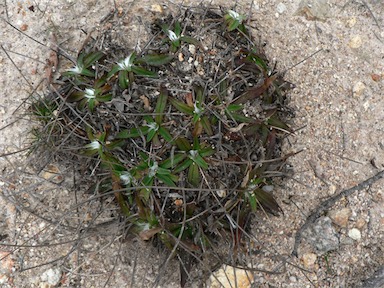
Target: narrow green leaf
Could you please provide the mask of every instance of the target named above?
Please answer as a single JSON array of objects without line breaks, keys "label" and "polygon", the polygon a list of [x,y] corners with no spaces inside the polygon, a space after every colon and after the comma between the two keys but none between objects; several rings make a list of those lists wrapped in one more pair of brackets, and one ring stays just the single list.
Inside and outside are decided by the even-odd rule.
[{"label": "narrow green leaf", "polygon": [[192,44],[196,46],[203,47],[200,41],[192,37],[187,36],[184,36],[180,37],[180,40],[187,43]]},{"label": "narrow green leaf", "polygon": [[93,112],[95,108],[96,104],[96,100],[94,99],[89,99],[88,102],[88,106],[90,111]]},{"label": "narrow green leaf", "polygon": [[75,102],[79,101],[85,97],[85,93],[82,91],[76,91],[69,95],[69,97],[67,99],[68,102]]},{"label": "narrow green leaf", "polygon": [[255,212],[257,211],[257,201],[255,196],[253,192],[248,192],[247,194],[248,200],[250,204],[252,211]]},{"label": "narrow green leaf", "polygon": [[162,121],[163,115],[164,112],[166,107],[168,96],[168,91],[165,89],[161,89],[160,93],[158,97],[155,109],[155,113],[157,114],[155,117],[155,121],[160,125]]},{"label": "narrow green leaf", "polygon": [[197,165],[194,163],[191,164],[188,171],[188,177],[187,175],[188,181],[192,186],[197,187],[201,181],[201,177],[198,165]]},{"label": "narrow green leaf", "polygon": [[89,67],[93,64],[101,59],[104,55],[104,53],[99,51],[95,52],[92,52],[88,54],[84,57],[83,64],[84,64],[84,68],[88,68]]},{"label": "narrow green leaf", "polygon": [[171,135],[167,129],[161,126],[160,125],[158,132],[163,138],[165,140],[169,143],[172,143],[173,139],[172,135]]},{"label": "narrow green leaf", "polygon": [[149,142],[153,139],[157,132],[157,130],[151,129],[149,129],[146,139],[147,142]]},{"label": "narrow green leaf", "polygon": [[153,77],[157,77],[157,73],[155,72],[150,71],[138,66],[132,66],[131,68],[134,73],[139,76]]},{"label": "narrow green leaf", "polygon": [[151,54],[143,57],[141,60],[145,63],[152,66],[161,66],[167,64],[172,61],[174,57],[173,55],[165,54]]},{"label": "narrow green leaf", "polygon": [[211,156],[217,152],[211,147],[205,147],[207,148],[203,148],[199,150],[199,153],[201,157],[207,157]]},{"label": "narrow green leaf", "polygon": [[176,187],[176,185],[172,179],[171,179],[170,175],[162,174],[158,174],[156,175],[158,179],[165,183],[167,186],[172,187]]},{"label": "narrow green leaf", "polygon": [[243,105],[239,104],[230,104],[229,106],[228,104],[227,110],[231,112],[233,112],[238,111],[243,109]]},{"label": "narrow green leaf", "polygon": [[189,142],[186,138],[182,137],[178,137],[175,141],[176,144],[179,150],[183,151],[187,151],[191,150],[191,146]]},{"label": "narrow green leaf", "polygon": [[184,153],[177,153],[177,154],[172,157],[172,156],[163,161],[161,165],[163,168],[170,169],[176,166],[177,165],[186,158],[186,154]]},{"label": "narrow green leaf", "polygon": [[196,156],[191,158],[196,164],[205,170],[208,169],[208,165],[206,161],[201,157],[199,153],[197,154],[196,155]]},{"label": "narrow green leaf", "polygon": [[182,31],[181,28],[180,22],[176,21],[175,24],[174,31],[177,36],[180,36]]},{"label": "narrow green leaf", "polygon": [[114,65],[110,71],[108,72],[107,77],[108,79],[112,77],[114,75],[119,71],[121,70],[120,66],[118,65]]},{"label": "narrow green leaf", "polygon": [[189,159],[187,159],[181,163],[178,167],[175,168],[174,173],[178,173],[186,169],[193,164],[193,161],[192,160],[188,158]]},{"label": "narrow green leaf", "polygon": [[190,115],[194,115],[194,108],[189,106],[186,104],[182,102],[171,97],[169,97],[169,100],[174,107],[179,111],[186,114]]},{"label": "narrow green leaf", "polygon": [[208,136],[212,136],[213,134],[213,132],[211,124],[208,117],[206,116],[204,116],[200,118],[202,125],[205,131],[208,135]]},{"label": "narrow green leaf", "polygon": [[121,89],[127,89],[129,87],[130,83],[128,75],[128,72],[126,70],[123,70],[119,71],[119,85]]},{"label": "narrow green leaf", "polygon": [[149,127],[145,126],[142,126],[142,127],[123,130],[116,135],[116,138],[119,139],[123,139],[134,138],[142,136],[147,134],[149,130]]},{"label": "narrow green leaf", "polygon": [[274,127],[279,128],[286,131],[291,132],[291,130],[289,126],[282,121],[275,115],[268,119],[268,123],[269,125]]},{"label": "narrow green leaf", "polygon": [[267,211],[273,214],[276,214],[282,211],[280,207],[271,193],[266,192],[260,188],[257,189],[253,191],[253,192],[259,204]]},{"label": "narrow green leaf", "polygon": [[255,120],[251,118],[240,114],[234,113],[227,113],[230,118],[231,119],[232,119],[238,122],[243,123],[253,123]]},{"label": "narrow green leaf", "polygon": [[97,101],[102,102],[107,102],[111,100],[112,98],[112,94],[104,94],[106,95],[97,96],[96,99]]}]

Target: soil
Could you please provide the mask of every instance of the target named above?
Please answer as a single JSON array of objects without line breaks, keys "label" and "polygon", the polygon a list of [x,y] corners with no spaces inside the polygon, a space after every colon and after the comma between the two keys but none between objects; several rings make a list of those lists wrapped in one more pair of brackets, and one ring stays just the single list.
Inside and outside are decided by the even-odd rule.
[{"label": "soil", "polygon": [[[231,8],[249,15],[254,36],[260,39],[269,58],[276,63],[278,71],[286,71],[285,79],[296,86],[290,93],[290,105],[296,113],[292,126],[297,131],[285,140],[283,153],[302,151],[289,159],[287,168],[295,171],[292,177],[279,180],[272,190],[285,214],[278,217],[257,214],[252,230],[256,254],[248,256],[253,273],[255,287],[367,287],[364,281],[384,266],[384,209],[383,180],[379,179],[370,185],[338,200],[320,214],[332,218],[332,228],[340,243],[335,250],[320,253],[307,238],[300,241],[297,256],[291,255],[296,233],[314,209],[324,201],[342,191],[358,184],[382,170],[384,166],[384,105],[383,101],[384,71],[384,2],[377,0],[358,1],[348,0],[301,1],[295,0],[237,1],[236,7],[228,7],[227,1],[210,1],[210,5]],[[179,268],[176,261],[170,261],[164,271],[163,265],[169,255],[138,239],[123,241],[118,221],[110,215],[116,207],[106,203],[108,213],[96,213],[91,203],[74,207],[69,204],[88,200],[87,194],[71,192],[76,175],[52,162],[49,173],[60,172],[53,180],[46,171],[39,174],[27,164],[25,150],[28,146],[28,132],[33,124],[21,111],[32,93],[42,95],[47,92],[47,68],[53,41],[74,57],[88,36],[101,30],[111,12],[115,9],[124,16],[122,25],[133,40],[124,43],[130,50],[143,44],[141,36],[147,24],[162,13],[178,10],[177,5],[199,5],[194,1],[171,1],[159,2],[146,0],[135,3],[129,1],[65,0],[53,1],[40,0],[36,1],[4,1],[1,5],[0,37],[1,43],[0,66],[3,95],[0,99],[1,136],[0,141],[0,166],[2,173],[0,180],[0,242],[0,282],[3,287],[142,287],[179,287]],[[100,225],[92,231],[86,229],[88,219],[94,219],[95,212],[99,217]],[[116,39],[123,41],[125,35],[119,34]],[[16,196],[24,202],[14,202]],[[198,278],[191,286],[198,286]],[[204,277],[197,272],[195,277]],[[45,242],[41,247],[34,245]],[[59,258],[58,262],[48,263]]]}]

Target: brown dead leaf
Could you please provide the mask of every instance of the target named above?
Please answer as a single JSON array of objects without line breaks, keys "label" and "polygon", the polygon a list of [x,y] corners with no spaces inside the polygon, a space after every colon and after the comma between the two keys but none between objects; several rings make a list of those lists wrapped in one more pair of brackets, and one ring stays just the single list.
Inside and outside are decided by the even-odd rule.
[{"label": "brown dead leaf", "polygon": [[191,107],[194,107],[193,98],[192,93],[187,93],[185,96],[186,104]]},{"label": "brown dead leaf", "polygon": [[50,43],[50,51],[49,56],[46,62],[45,71],[45,76],[49,85],[50,84],[52,83],[53,74],[56,70],[57,72],[58,62],[58,48],[56,35],[52,32],[50,38],[51,36]]},{"label": "brown dead leaf", "polygon": [[144,108],[146,111],[150,111],[152,110],[152,106],[151,108],[149,100],[145,95],[141,95],[143,96],[140,96],[140,98],[143,102],[144,106]]},{"label": "brown dead leaf", "polygon": [[161,231],[162,231],[162,228],[158,227],[156,228],[154,228],[142,231],[139,233],[139,237],[143,240],[145,241],[149,240],[155,235]]}]

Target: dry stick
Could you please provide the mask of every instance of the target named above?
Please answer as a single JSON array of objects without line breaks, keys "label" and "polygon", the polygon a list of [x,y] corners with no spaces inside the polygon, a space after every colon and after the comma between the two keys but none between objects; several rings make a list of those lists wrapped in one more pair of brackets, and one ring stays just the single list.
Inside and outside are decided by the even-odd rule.
[{"label": "dry stick", "polygon": [[296,233],[294,247],[291,255],[298,257],[297,250],[302,238],[302,234],[310,225],[314,223],[317,218],[319,217],[322,212],[328,209],[334,205],[336,201],[340,200],[342,197],[346,197],[350,196],[353,192],[359,191],[371,185],[380,179],[384,177],[384,169],[375,175],[360,183],[348,189],[342,191],[338,194],[328,199],[320,204],[307,218],[305,222]]}]

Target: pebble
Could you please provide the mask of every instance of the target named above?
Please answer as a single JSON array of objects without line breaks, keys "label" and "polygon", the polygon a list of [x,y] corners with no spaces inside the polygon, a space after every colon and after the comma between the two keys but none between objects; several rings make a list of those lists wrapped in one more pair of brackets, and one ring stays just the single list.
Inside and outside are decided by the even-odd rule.
[{"label": "pebble", "polygon": [[45,271],[44,271],[40,277],[40,278],[43,282],[39,284],[41,285],[39,286],[48,284],[50,286],[56,286],[59,284],[61,277],[62,272],[57,268],[51,268]]},{"label": "pebble", "polygon": [[230,287],[246,288],[251,287],[254,278],[252,273],[248,271],[243,269],[239,269],[231,266],[223,265],[220,269],[212,274],[209,279],[208,287],[213,288],[232,288]]},{"label": "pebble", "polygon": [[304,255],[303,253],[302,259],[304,267],[309,269],[314,267],[314,263],[315,264],[317,259],[317,255],[313,253],[305,253]]},{"label": "pebble", "polygon": [[361,239],[361,232],[356,228],[354,228],[348,231],[348,236],[352,239],[357,241]]},{"label": "pebble", "polygon": [[305,236],[310,245],[315,249],[321,254],[325,253],[329,251],[336,250],[339,248],[339,239],[336,232],[334,227],[332,225],[332,220],[328,217],[320,217],[312,227],[305,232]]},{"label": "pebble", "polygon": [[356,49],[362,46],[363,41],[362,40],[361,36],[357,35],[354,36],[350,39],[349,44],[348,44],[350,48],[355,49]]},{"label": "pebble", "polygon": [[284,13],[286,10],[286,5],[282,3],[279,3],[277,6],[276,11],[280,14]]},{"label": "pebble", "polygon": [[358,97],[360,97],[363,93],[366,88],[366,87],[364,83],[359,81],[358,83],[357,81],[353,87],[352,92],[353,90],[353,96]]},{"label": "pebble", "polygon": [[329,217],[331,218],[333,223],[341,227],[347,227],[348,222],[350,215],[351,217],[352,212],[350,208],[343,208],[343,209],[336,211],[332,211],[329,213]]}]

